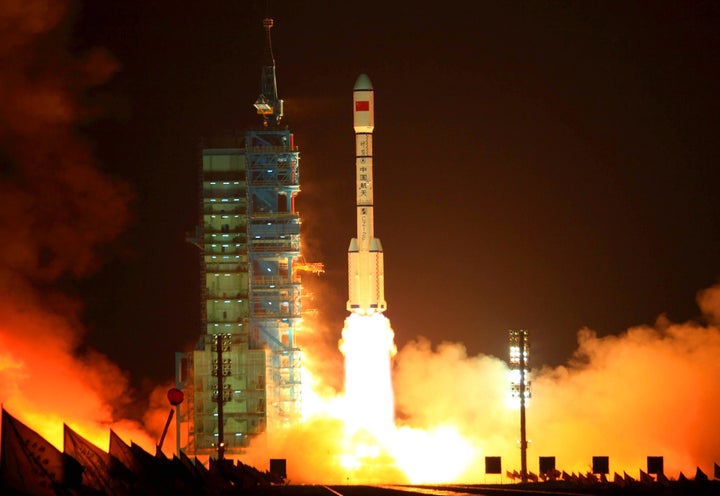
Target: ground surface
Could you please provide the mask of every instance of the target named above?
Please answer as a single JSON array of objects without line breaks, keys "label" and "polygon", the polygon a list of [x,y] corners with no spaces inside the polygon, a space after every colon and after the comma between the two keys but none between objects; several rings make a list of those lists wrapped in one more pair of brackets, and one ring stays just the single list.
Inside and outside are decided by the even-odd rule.
[{"label": "ground surface", "polygon": [[333,486],[312,485],[298,486],[277,486],[258,488],[242,494],[281,496],[402,496],[421,494],[439,496],[463,496],[467,495],[504,496],[541,494],[548,495],[659,495],[663,496],[698,495],[720,495],[720,481],[702,482],[687,481],[683,482],[655,483],[647,484],[633,483],[621,486],[616,484],[600,484],[583,486],[575,484],[554,483],[491,485],[435,486]]}]

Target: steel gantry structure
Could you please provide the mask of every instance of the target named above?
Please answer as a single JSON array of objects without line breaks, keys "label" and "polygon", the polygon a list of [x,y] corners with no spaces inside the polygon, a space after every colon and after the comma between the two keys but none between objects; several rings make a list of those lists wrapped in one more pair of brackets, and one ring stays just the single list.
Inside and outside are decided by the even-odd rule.
[{"label": "steel gantry structure", "polygon": [[267,36],[266,59],[262,70],[261,93],[253,105],[262,119],[262,128],[249,130],[243,135],[211,143],[202,150],[200,205],[201,222],[191,240],[200,249],[201,299],[201,334],[194,351],[176,353],[176,386],[185,391],[186,401],[178,407],[177,448],[190,455],[218,457],[245,453],[255,435],[281,428],[299,417],[301,398],[301,352],[295,341],[301,322],[300,240],[300,217],[294,205],[299,190],[299,154],[292,132],[279,126],[283,113],[282,100],[278,99],[270,32],[273,25],[272,18],[263,21]]}]

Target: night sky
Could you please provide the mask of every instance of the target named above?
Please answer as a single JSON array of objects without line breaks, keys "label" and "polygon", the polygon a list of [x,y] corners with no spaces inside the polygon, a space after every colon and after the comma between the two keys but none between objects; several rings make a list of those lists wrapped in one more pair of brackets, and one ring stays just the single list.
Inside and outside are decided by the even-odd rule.
[{"label": "night sky", "polygon": [[[631,325],[652,324],[661,313],[678,322],[699,318],[695,293],[718,282],[720,275],[720,141],[717,136],[720,125],[720,5],[701,1],[613,2],[458,2],[425,6],[416,2],[340,2],[316,1],[270,1],[279,91],[285,102],[285,120],[301,150],[301,194],[298,203],[303,220],[304,251],[309,261],[324,262],[326,274],[308,277],[327,342],[338,341],[345,316],[347,245],[355,230],[352,86],[359,73],[367,73],[375,86],[375,231],[384,246],[388,311],[399,347],[418,336],[464,343],[471,354],[484,353],[506,358],[507,329],[529,329],[534,366],[564,364],[576,347],[576,332],[587,325],[601,335],[621,333]],[[86,1],[74,9],[70,23],[72,51],[104,46],[120,66],[114,77],[87,96],[105,111],[102,117],[82,126],[102,171],[127,182],[134,193],[132,226],[112,245],[105,268],[70,289],[85,301],[86,344],[111,357],[138,384],[172,379],[175,351],[191,349],[200,333],[198,250],[184,240],[198,222],[198,169],[203,137],[245,129],[261,123],[252,106],[260,91],[265,1]]]}]

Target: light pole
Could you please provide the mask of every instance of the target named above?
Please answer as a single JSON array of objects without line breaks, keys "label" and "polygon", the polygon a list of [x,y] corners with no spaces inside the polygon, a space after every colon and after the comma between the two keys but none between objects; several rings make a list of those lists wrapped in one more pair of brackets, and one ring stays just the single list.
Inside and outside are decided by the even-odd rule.
[{"label": "light pole", "polygon": [[224,438],[224,404],[230,400],[230,396],[229,386],[224,383],[225,377],[230,375],[231,371],[229,358],[224,358],[224,352],[229,352],[231,344],[231,334],[217,334],[213,337],[216,350],[216,363],[213,363],[213,375],[217,377],[217,390],[213,392],[213,399],[218,403],[217,412],[218,421],[217,425],[218,435],[217,447],[218,451],[218,460],[222,461],[224,458],[225,447]]},{"label": "light pole", "polygon": [[526,422],[526,401],[530,396],[530,385],[528,369],[529,351],[528,338],[528,334],[527,330],[509,330],[510,350],[510,359],[512,396],[520,399],[520,438],[521,460],[521,478],[522,482],[528,482],[527,469],[527,445]]}]

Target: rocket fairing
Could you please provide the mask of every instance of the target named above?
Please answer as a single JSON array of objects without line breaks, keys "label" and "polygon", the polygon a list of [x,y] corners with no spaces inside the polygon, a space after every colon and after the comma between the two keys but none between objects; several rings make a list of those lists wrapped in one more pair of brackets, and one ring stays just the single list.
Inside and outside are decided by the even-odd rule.
[{"label": "rocket fairing", "polygon": [[348,311],[362,315],[370,315],[384,312],[387,308],[384,292],[384,266],[382,246],[379,239],[374,238],[372,156],[372,135],[374,127],[374,91],[368,75],[361,74],[355,82],[353,94],[354,129],[356,140],[356,197],[357,219],[357,237],[351,239],[348,251],[348,278],[349,298],[347,304]]}]

